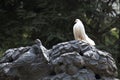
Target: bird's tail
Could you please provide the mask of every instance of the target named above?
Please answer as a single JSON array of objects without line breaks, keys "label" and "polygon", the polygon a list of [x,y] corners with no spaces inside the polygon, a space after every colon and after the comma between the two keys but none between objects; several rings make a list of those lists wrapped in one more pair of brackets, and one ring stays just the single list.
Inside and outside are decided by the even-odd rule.
[{"label": "bird's tail", "polygon": [[86,35],[86,41],[91,45],[95,45],[95,42]]}]

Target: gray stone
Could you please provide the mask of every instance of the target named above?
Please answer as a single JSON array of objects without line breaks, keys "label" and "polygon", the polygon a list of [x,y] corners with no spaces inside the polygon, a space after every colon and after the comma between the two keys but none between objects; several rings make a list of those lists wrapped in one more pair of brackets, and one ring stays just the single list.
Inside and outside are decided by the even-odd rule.
[{"label": "gray stone", "polygon": [[117,80],[116,78],[118,74],[117,72],[117,68],[115,62],[115,61],[110,53],[104,52],[95,48],[95,46],[92,46],[82,41],[74,40],[57,44],[58,45],[55,45],[50,49],[49,50],[44,47],[39,39],[38,38],[32,46],[31,46],[16,48],[11,49],[7,50],[4,54],[0,59],[0,74],[2,74],[13,77],[18,77],[19,79],[20,80]]}]

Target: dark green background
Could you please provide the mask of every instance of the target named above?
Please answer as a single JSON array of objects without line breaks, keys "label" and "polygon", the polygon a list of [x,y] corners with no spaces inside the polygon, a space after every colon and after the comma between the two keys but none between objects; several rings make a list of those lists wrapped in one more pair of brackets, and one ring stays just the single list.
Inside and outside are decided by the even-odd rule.
[{"label": "dark green background", "polygon": [[[110,52],[113,56],[116,61],[118,67],[119,69],[120,63],[120,57],[119,46],[120,42],[119,37],[120,17],[120,14],[117,14],[115,10],[114,10],[112,6],[115,1],[116,3],[116,0],[0,0],[0,56],[6,50],[10,48],[18,47],[23,46],[32,45],[35,39],[39,38],[42,42],[43,44],[46,48],[50,48],[54,45],[60,42],[68,41],[74,39],[73,34],[73,29],[74,21],[77,17],[78,18],[82,20],[85,26],[86,32],[90,38],[94,40],[97,48]],[[120,68],[119,71],[120,73]]]}]

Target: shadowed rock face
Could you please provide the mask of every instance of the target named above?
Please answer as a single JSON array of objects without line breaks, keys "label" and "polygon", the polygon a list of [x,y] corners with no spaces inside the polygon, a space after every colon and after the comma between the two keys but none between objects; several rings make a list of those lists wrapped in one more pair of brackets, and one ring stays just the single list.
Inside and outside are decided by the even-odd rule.
[{"label": "shadowed rock face", "polygon": [[[118,80],[116,79],[117,75],[117,68],[115,62],[115,61],[109,53],[96,49],[95,47],[88,44],[82,41],[78,41],[76,40],[60,43],[56,45],[54,45],[51,49],[47,50],[42,44],[40,40],[37,39],[34,45],[25,47],[16,48],[7,50],[4,54],[0,60],[0,72],[1,76],[2,74],[8,77],[11,77],[11,79],[12,80],[13,77],[17,77],[18,78],[14,80],[56,80]],[[0,79],[0,80],[4,80],[2,79]]]}]

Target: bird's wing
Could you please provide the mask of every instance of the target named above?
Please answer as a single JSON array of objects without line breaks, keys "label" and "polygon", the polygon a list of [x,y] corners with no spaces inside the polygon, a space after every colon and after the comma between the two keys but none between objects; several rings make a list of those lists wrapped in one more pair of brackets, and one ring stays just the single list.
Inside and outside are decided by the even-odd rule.
[{"label": "bird's wing", "polygon": [[80,24],[76,23],[73,28],[73,30],[74,36],[76,40],[84,40],[85,38],[85,31],[84,27],[78,25]]}]

